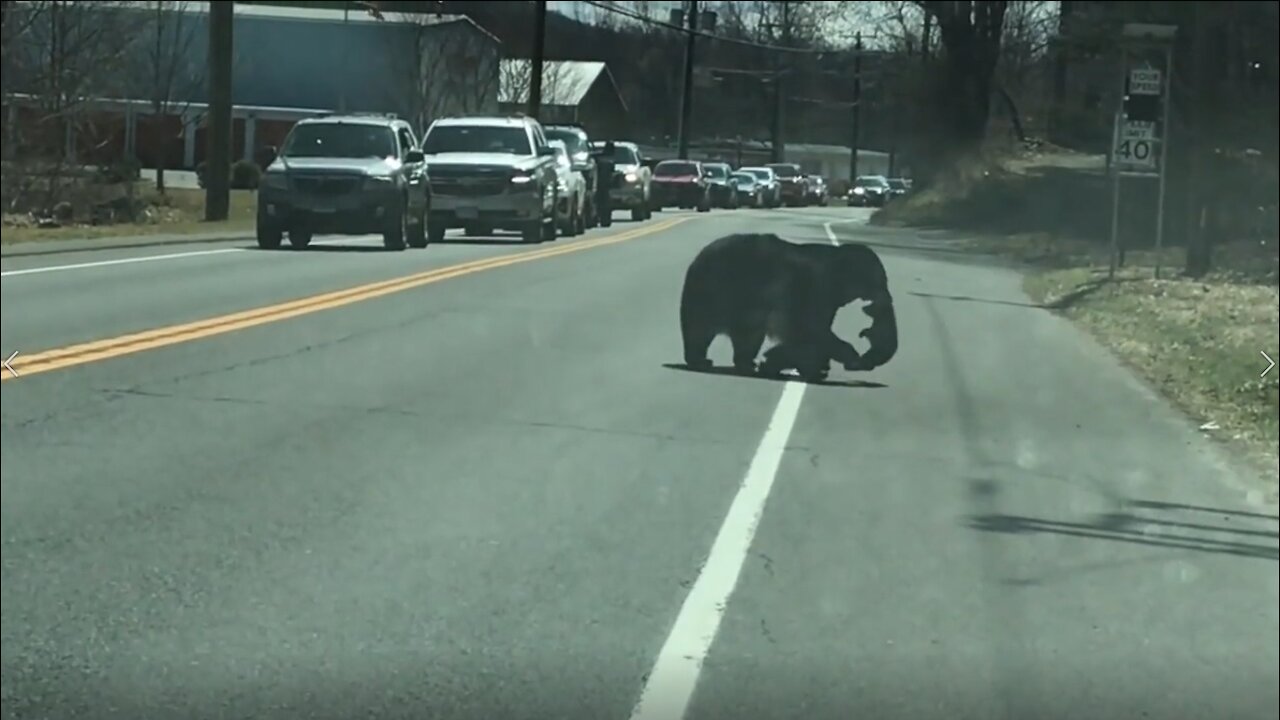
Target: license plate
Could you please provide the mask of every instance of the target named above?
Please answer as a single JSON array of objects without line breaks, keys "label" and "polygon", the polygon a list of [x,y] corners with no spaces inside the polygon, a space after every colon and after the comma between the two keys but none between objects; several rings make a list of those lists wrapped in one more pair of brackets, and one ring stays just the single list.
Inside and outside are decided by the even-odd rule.
[{"label": "license plate", "polygon": [[310,210],[315,213],[320,214],[334,214],[338,209],[334,203],[321,200],[313,200],[310,204]]},{"label": "license plate", "polygon": [[477,219],[479,216],[478,208],[472,207],[461,207],[456,210],[457,216],[462,219]]}]

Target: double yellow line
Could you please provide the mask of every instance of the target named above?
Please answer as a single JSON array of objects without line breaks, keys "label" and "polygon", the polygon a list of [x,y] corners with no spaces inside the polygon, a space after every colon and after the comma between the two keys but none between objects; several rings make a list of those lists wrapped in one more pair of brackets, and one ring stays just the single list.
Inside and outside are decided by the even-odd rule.
[{"label": "double yellow line", "polygon": [[177,325],[20,356],[11,363],[14,373],[4,372],[3,381],[100,361],[218,335],[339,307],[470,274],[615,244],[664,231],[690,219],[686,217],[672,219],[610,236],[459,264],[283,303]]}]

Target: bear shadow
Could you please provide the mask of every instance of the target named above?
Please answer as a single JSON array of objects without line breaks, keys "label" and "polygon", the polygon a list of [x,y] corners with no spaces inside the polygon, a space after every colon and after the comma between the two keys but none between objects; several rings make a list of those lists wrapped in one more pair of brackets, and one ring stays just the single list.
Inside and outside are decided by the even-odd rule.
[{"label": "bear shadow", "polygon": [[816,382],[808,382],[796,375],[767,376],[755,374],[744,374],[739,372],[731,366],[713,366],[707,369],[694,369],[683,363],[664,363],[663,367],[670,369],[700,374],[779,382],[799,382],[815,386],[841,387],[851,389],[873,389],[889,387],[882,383],[872,381],[850,380],[851,381],[829,379]]}]

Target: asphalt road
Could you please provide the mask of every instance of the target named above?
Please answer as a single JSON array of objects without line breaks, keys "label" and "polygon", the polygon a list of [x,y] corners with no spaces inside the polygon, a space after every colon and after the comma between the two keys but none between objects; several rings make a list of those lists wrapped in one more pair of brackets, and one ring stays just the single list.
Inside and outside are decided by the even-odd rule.
[{"label": "asphalt road", "polygon": [[[1277,718],[1277,513],[1181,418],[1069,323],[1029,304],[1013,272],[948,251],[945,239],[862,226],[865,210],[833,209],[666,214],[542,246],[451,244],[389,254],[362,238],[315,252],[258,252],[233,244],[4,260],[2,353],[21,352],[3,387],[3,717],[8,718],[342,718],[703,720],[773,718],[979,719]],[[890,365],[864,375],[835,370],[825,386],[681,371],[676,302],[686,262],[716,235],[753,228],[815,242],[865,239],[883,254],[897,300],[902,349]],[[252,314],[253,309],[408,276],[411,280]],[[837,332],[854,338],[866,319],[852,307],[838,318]],[[648,235],[590,246],[643,227]],[[727,365],[727,342],[719,340],[712,357]]]}]

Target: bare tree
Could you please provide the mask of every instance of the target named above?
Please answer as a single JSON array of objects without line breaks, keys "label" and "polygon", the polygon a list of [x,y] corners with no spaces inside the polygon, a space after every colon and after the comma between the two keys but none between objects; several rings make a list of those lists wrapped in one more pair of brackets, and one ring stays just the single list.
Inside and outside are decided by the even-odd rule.
[{"label": "bare tree", "polygon": [[785,36],[787,46],[801,48],[836,47],[852,43],[861,3],[823,2],[819,0],[751,0],[747,2],[720,2],[716,9],[721,14],[722,33],[762,43],[776,43]]},{"label": "bare tree", "polygon": [[[164,118],[174,114],[184,115],[189,106],[192,93],[204,79],[199,63],[193,61],[189,50],[199,28],[198,17],[185,0],[151,0],[142,7],[148,16],[146,33],[140,36],[138,41],[145,47],[137,55],[139,64],[138,74],[147,84],[147,96],[158,130],[165,128]],[[157,159],[156,186],[162,195],[165,191],[166,154],[162,151]]]},{"label": "bare tree", "polygon": [[128,67],[129,45],[135,34],[134,19],[116,2],[75,2],[67,0],[46,0],[20,3],[4,3],[4,93],[22,93],[30,111],[6,128],[6,142],[30,161],[12,167],[3,181],[7,206],[12,207],[34,194],[42,195],[44,207],[52,207],[63,193],[68,165],[76,160],[78,139],[93,138],[94,101],[115,95],[123,87]]},{"label": "bare tree", "polygon": [[408,89],[403,111],[420,132],[439,117],[496,112],[501,83],[500,53],[498,43],[479,28],[462,19],[444,19],[432,13],[389,13],[387,19],[409,25],[412,30],[412,49],[409,53],[396,48],[397,80],[393,81],[393,90],[397,95]]},{"label": "bare tree", "polygon": [[[23,39],[38,23],[42,23],[42,10],[48,9],[36,4],[19,5],[11,0],[4,0],[0,7],[0,92],[8,102],[12,93],[33,89],[24,80],[29,80],[37,60],[23,43]],[[6,112],[3,118],[4,126],[3,156],[5,160],[12,159],[16,153],[20,123]]]},{"label": "bare tree", "polygon": [[[612,12],[596,5],[589,5],[582,2],[577,5],[583,10],[585,17],[580,18],[583,22],[615,32],[623,27],[622,18],[618,13]],[[617,5],[617,3],[610,3],[610,5]]]},{"label": "bare tree", "polygon": [[[502,61],[500,75],[500,97],[504,103],[519,104],[523,108],[528,102],[532,84],[533,65],[531,60],[523,58],[510,58]],[[565,95],[571,88],[572,71],[568,61],[554,60],[545,60],[542,69],[542,93],[541,100],[543,105],[559,105],[565,103]]]},{"label": "bare tree", "polygon": [[993,91],[1003,106],[1017,138],[1021,141],[1028,141],[1032,122],[1038,128],[1047,130],[1047,119],[1052,101],[1049,81],[1051,67],[1050,46],[1056,31],[1058,12],[1053,3],[1041,1],[1025,1],[1010,4],[1006,12],[1000,50],[1000,57],[993,75]]},{"label": "bare tree", "polygon": [[962,152],[973,150],[984,140],[989,117],[994,75],[1000,57],[1005,18],[1010,3],[1003,0],[974,0],[970,2],[945,2],[941,0],[923,0],[920,5],[935,18],[945,55],[940,88],[943,107],[950,117],[951,146]]},{"label": "bare tree", "polygon": [[[754,137],[773,135],[779,157],[792,132],[800,142],[848,142],[848,117],[852,92],[846,76],[835,68],[853,42],[866,3],[839,3],[807,1],[752,0],[740,2],[722,1],[710,6],[718,13],[716,34],[729,42],[707,41],[704,55],[718,67],[729,69],[717,80],[719,100],[695,105],[696,125]],[[782,46],[795,51],[782,50],[771,46]]]}]

